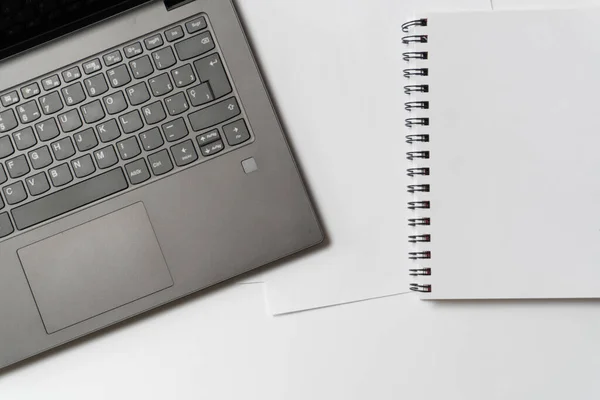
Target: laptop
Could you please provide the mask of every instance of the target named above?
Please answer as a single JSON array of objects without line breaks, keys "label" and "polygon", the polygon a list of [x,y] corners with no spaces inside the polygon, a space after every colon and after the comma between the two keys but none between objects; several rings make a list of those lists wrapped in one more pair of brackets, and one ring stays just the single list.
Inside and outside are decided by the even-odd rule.
[{"label": "laptop", "polygon": [[263,81],[232,0],[122,0],[13,0],[0,3],[0,368],[55,347],[320,243],[323,233]]}]

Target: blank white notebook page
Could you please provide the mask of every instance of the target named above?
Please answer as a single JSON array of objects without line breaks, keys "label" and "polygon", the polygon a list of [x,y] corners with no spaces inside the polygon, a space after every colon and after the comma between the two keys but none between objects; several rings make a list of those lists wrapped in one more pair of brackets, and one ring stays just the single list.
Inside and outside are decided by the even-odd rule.
[{"label": "blank white notebook page", "polygon": [[600,297],[600,9],[574,10],[502,11],[427,15],[428,26],[416,30],[428,35],[427,59],[430,109],[429,142],[431,175],[418,183],[430,183],[432,191],[419,196],[431,201],[430,261],[422,264],[431,267],[432,275],[415,280],[431,284],[431,292],[423,295],[427,299],[498,298],[581,298]]}]

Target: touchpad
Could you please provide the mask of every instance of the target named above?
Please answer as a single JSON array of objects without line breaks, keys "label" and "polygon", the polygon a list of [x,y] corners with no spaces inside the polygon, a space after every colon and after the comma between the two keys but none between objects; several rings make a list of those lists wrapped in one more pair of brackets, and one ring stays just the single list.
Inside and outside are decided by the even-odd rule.
[{"label": "touchpad", "polygon": [[53,333],[171,286],[173,282],[143,203],[136,204],[99,218],[18,250],[18,254],[48,334]]}]

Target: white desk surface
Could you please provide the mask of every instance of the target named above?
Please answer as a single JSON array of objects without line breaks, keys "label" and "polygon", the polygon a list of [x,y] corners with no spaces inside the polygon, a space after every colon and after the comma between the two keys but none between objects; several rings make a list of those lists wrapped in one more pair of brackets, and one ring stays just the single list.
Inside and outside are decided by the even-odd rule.
[{"label": "white desk surface", "polygon": [[[265,307],[265,293],[263,284],[232,284],[166,308],[135,321],[76,343],[0,374],[0,399],[199,399],[316,400],[483,399],[594,399],[600,394],[600,381],[597,377],[600,363],[600,301],[421,302],[413,295],[403,295],[277,317],[270,316]],[[271,52],[302,37],[301,23],[294,16],[304,17],[309,9],[353,15],[364,12],[364,0],[239,0],[263,61],[276,59]],[[371,35],[379,24],[400,24],[417,9],[489,8],[489,0],[369,0],[371,13],[356,30],[356,35]],[[495,8],[523,6],[515,0],[494,0]],[[530,0],[533,5],[565,5],[567,0]],[[306,76],[318,97],[319,75]],[[351,103],[369,99],[354,99],[350,87],[347,97],[330,100]],[[373,95],[390,96],[387,88],[374,88]],[[600,1],[581,0],[568,4],[600,5]],[[361,57],[372,57],[377,64],[377,55],[360,48]],[[269,61],[266,69],[273,71],[286,66]],[[331,40],[352,40],[347,37],[335,37],[335,26],[331,26]],[[399,109],[397,130],[402,135],[402,115]],[[278,100],[286,97],[286,91],[274,89]],[[368,79],[357,77],[355,85],[368,85]],[[401,85],[401,74],[399,70],[396,81],[393,86]],[[304,112],[284,109],[283,114]]]}]

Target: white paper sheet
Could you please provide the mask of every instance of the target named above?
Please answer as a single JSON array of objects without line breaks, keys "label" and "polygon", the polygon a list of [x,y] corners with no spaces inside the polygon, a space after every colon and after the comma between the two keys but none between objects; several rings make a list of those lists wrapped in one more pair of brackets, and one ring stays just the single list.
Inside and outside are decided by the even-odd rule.
[{"label": "white paper sheet", "polygon": [[408,66],[402,59],[403,50],[401,24],[423,10],[491,9],[489,0],[465,0],[448,3],[444,0],[411,1],[317,0],[274,1],[270,0],[239,0],[238,5],[245,18],[266,77],[287,129],[287,133],[319,211],[329,239],[328,246],[243,279],[244,282],[265,282],[269,310],[275,315],[408,292],[407,255],[406,202],[405,116],[403,87],[406,83],[401,71]]}]

